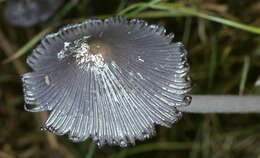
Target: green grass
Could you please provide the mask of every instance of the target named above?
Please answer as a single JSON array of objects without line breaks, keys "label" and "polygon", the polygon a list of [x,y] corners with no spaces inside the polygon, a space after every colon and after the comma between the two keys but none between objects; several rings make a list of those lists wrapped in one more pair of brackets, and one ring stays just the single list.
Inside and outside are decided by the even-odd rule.
[{"label": "green grass", "polygon": [[244,63],[242,71],[240,84],[239,93],[241,96],[244,92],[246,83],[249,70],[250,66],[250,59],[247,55],[244,59]]},{"label": "green grass", "polygon": [[[194,16],[223,24],[229,26],[236,28],[253,33],[258,34],[260,34],[260,28],[247,25],[236,22],[226,19],[210,15],[208,15],[197,10],[193,8],[187,7],[185,7],[179,4],[175,3],[157,3],[161,1],[159,0],[152,0],[151,2],[147,3],[140,3],[134,4],[124,9],[118,13],[116,14],[127,17],[131,17],[156,18],[166,17],[187,16]],[[36,45],[39,40],[47,33],[44,29],[42,32],[41,32],[37,35],[29,42],[25,45],[17,52],[10,58],[4,61],[4,63],[7,63],[23,55],[29,51],[32,47]],[[67,5],[61,10],[53,20],[51,24],[57,23],[63,17],[75,6],[75,1],[69,1]],[[158,11],[154,11],[149,13],[150,14],[141,14],[138,16],[139,13],[148,8],[158,9]],[[167,10],[163,12],[159,10]],[[186,38],[188,31],[184,37]]]},{"label": "green grass", "polygon": [[210,41],[211,45],[211,52],[210,61],[209,76],[209,88],[212,88],[214,81],[215,75],[217,64],[217,39],[216,35],[217,36],[215,32],[214,32],[212,33],[211,34],[211,39],[210,37],[211,43]]},{"label": "green grass", "polygon": [[187,17],[185,20],[185,25],[184,29],[183,38],[182,37],[183,44],[187,46],[188,44],[188,42],[190,38],[191,27],[192,21],[192,17]]},{"label": "green grass", "polygon": [[96,144],[95,143],[91,143],[91,145],[87,154],[85,157],[86,158],[92,158],[94,154],[96,148]]}]

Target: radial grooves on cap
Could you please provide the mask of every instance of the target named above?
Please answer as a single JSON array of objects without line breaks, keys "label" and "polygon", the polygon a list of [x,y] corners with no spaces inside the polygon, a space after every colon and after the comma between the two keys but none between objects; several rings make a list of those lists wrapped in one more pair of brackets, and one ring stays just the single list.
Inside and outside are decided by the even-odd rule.
[{"label": "radial grooves on cap", "polygon": [[[177,109],[177,107],[189,105],[191,98],[185,95],[191,90],[191,81],[187,74],[189,67],[186,56],[188,54],[181,43],[171,43],[174,34],[166,35],[165,27],[154,25],[148,25],[145,21],[134,19],[129,21],[122,17],[113,17],[103,21],[99,20],[88,20],[80,24],[66,26],[56,33],[46,36],[39,45],[28,58],[27,63],[31,66],[34,71],[23,76],[23,80],[26,104],[35,104],[35,107],[27,110],[35,112],[36,111],[51,110],[50,116],[41,129],[48,130],[58,135],[68,134],[70,139],[75,142],[83,141],[90,137],[100,146],[107,144],[125,147],[128,143],[135,144],[135,140],[144,140],[156,134],[155,125],[160,125],[168,127],[181,118],[182,114]],[[65,42],[73,43],[73,41],[84,38],[86,36],[90,37],[84,42],[89,42],[88,40],[97,39],[109,47],[109,51],[104,58],[105,62],[104,66],[98,67],[86,60],[84,69],[80,68],[73,60],[62,59],[58,60],[57,55],[64,47]],[[76,52],[69,52],[68,56]],[[48,82],[45,81],[47,75]]]}]

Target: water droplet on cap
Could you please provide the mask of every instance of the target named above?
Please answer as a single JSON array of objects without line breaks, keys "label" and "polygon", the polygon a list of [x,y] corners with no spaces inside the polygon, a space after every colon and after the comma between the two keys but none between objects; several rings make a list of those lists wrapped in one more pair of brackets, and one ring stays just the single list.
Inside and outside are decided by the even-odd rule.
[{"label": "water droplet on cap", "polygon": [[188,105],[191,103],[192,99],[192,97],[190,96],[185,96],[184,98],[184,102]]},{"label": "water droplet on cap", "polygon": [[120,143],[120,147],[127,147],[127,143],[125,141],[121,140]]}]

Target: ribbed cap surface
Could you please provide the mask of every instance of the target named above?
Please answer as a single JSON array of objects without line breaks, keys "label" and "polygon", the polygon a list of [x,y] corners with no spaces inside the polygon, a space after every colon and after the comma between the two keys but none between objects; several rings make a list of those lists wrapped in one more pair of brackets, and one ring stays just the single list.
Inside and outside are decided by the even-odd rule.
[{"label": "ribbed cap surface", "polygon": [[100,146],[105,144],[127,146],[128,143],[135,144],[135,140],[143,140],[155,135],[155,124],[169,127],[181,117],[181,112],[178,111],[176,107],[181,106],[186,106],[190,104],[191,98],[185,94],[191,90],[191,79],[185,75],[189,71],[189,67],[186,57],[187,53],[181,43],[172,43],[173,34],[165,35],[165,30],[162,26],[154,25],[148,25],[145,21],[134,19],[129,21],[122,17],[113,17],[103,21],[99,20],[88,20],[82,23],[68,26],[53,34],[47,35],[33,51],[32,55],[27,58],[27,62],[34,71],[23,75],[24,96],[26,104],[34,105],[33,109],[25,106],[27,111],[36,112],[50,110],[51,112],[49,117],[42,129],[50,131],[57,135],[69,134],[69,139],[75,142],[83,141],[90,137]]}]

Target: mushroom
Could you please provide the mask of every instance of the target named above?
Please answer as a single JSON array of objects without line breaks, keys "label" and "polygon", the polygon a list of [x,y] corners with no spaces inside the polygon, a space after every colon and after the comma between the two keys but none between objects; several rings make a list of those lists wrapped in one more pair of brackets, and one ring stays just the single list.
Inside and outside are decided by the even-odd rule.
[{"label": "mushroom", "polygon": [[122,17],[114,17],[103,20],[88,20],[80,24],[70,25],[63,28],[57,32],[46,36],[27,59],[27,62],[34,71],[23,75],[22,79],[24,88],[24,96],[26,104],[35,105],[31,109],[25,105],[26,110],[32,112],[38,112],[47,110],[51,111],[49,118],[42,127],[43,130],[48,130],[57,135],[68,134],[70,139],[74,142],[83,141],[90,137],[100,146],[105,144],[125,146],[129,143],[135,144],[135,140],[143,140],[155,135],[155,125],[157,124],[168,127],[181,118],[181,113],[176,108],[180,106],[186,106],[190,103],[191,98],[185,94],[191,90],[191,79],[185,75],[189,69],[186,57],[187,53],[181,43],[171,43],[173,36],[172,34],[166,35],[163,27],[156,25],[148,25],[145,21],[134,19],[129,21]]},{"label": "mushroom", "polygon": [[8,0],[6,3],[5,9],[4,11],[5,19],[12,24],[18,26],[25,27],[29,27],[34,25],[38,23],[46,21],[49,17],[53,15],[63,2],[65,0],[54,0],[56,1],[50,0]]},{"label": "mushroom", "polygon": [[[192,105],[188,106],[191,102],[191,97],[187,94],[191,89],[191,79],[187,74],[190,66],[187,62],[187,52],[181,42],[172,43],[173,34],[166,35],[164,27],[156,25],[148,25],[144,20],[133,19],[129,21],[123,17],[111,17],[103,21],[90,19],[82,23],[67,26],[52,34],[46,36],[27,59],[28,64],[34,72],[25,73],[22,78],[24,90],[25,110],[32,112],[51,111],[49,117],[41,129],[48,130],[57,135],[68,134],[70,140],[74,142],[81,142],[90,137],[101,147],[105,144],[114,145],[125,147],[130,143],[134,145],[136,140],[145,140],[156,134],[155,125],[169,127],[181,118],[183,112],[213,112],[224,112],[214,110],[218,108],[206,104],[216,103],[222,108],[221,103],[215,97],[195,96]],[[220,97],[230,103],[230,98]],[[34,105],[30,109],[28,105]]]}]

